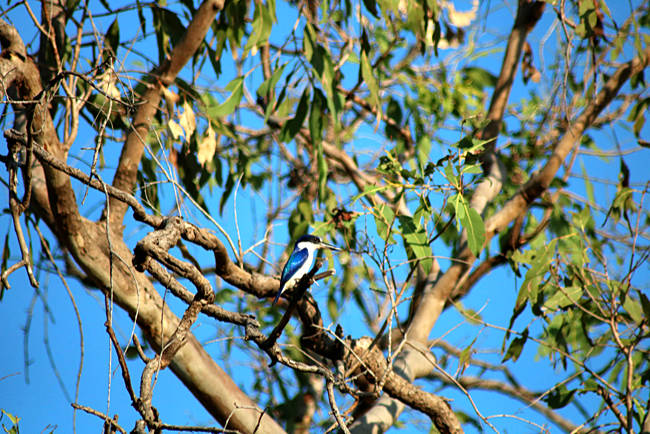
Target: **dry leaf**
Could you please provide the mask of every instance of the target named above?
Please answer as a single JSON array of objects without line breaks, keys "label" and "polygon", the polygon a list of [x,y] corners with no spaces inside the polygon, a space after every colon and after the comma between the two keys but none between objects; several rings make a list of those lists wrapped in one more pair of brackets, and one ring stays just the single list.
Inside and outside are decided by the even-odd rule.
[{"label": "dry leaf", "polygon": [[107,71],[99,77],[98,84],[98,88],[102,90],[108,97],[115,99],[120,99],[120,93],[119,89],[115,86],[116,80],[114,75],[111,71]]},{"label": "dry leaf", "polygon": [[165,100],[173,105],[174,105],[178,102],[180,98],[178,94],[174,92],[167,87],[163,86],[162,89],[162,93]]},{"label": "dry leaf", "polygon": [[173,140],[178,140],[183,134],[183,130],[181,126],[178,123],[172,119],[170,119],[167,124],[172,136]]},{"label": "dry leaf", "polygon": [[209,161],[212,160],[216,150],[217,142],[214,132],[210,123],[208,127],[204,136],[198,144],[198,149],[197,158],[199,163],[203,166]]},{"label": "dry leaf", "polygon": [[194,113],[190,104],[186,100],[183,105],[183,112],[179,119],[180,125],[183,129],[185,133],[185,140],[189,141],[192,135],[196,129],[196,122]]},{"label": "dry leaf", "polygon": [[445,2],[442,6],[446,9],[450,24],[456,27],[465,27],[469,26],[476,17],[478,10],[479,3],[478,0],[473,0],[472,4],[472,8],[468,11],[462,12],[456,10],[454,4],[451,2]]}]

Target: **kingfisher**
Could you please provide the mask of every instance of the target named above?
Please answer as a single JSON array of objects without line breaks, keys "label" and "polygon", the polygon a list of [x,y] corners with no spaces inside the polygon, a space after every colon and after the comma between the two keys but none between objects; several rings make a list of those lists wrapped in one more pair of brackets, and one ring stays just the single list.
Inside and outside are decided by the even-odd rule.
[{"label": "kingfisher", "polygon": [[322,241],[318,236],[310,235],[302,235],[296,242],[294,248],[285,265],[281,277],[280,288],[278,293],[273,302],[275,304],[285,290],[293,288],[300,280],[303,276],[309,272],[313,264],[316,250],[326,248],[335,251],[339,251],[342,249]]}]

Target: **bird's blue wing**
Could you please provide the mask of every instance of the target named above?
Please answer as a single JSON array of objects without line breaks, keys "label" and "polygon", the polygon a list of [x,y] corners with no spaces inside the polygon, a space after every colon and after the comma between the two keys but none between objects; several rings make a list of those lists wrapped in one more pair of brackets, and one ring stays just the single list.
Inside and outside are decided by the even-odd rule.
[{"label": "bird's blue wing", "polygon": [[275,304],[284,290],[284,287],[287,282],[298,270],[304,263],[308,257],[308,249],[298,249],[293,252],[290,256],[287,262],[284,267],[281,278],[280,289],[273,303]]}]

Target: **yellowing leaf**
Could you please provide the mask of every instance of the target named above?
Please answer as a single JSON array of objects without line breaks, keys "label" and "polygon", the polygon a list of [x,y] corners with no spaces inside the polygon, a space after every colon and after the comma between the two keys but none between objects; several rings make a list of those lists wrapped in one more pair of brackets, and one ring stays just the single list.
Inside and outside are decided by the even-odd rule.
[{"label": "yellowing leaf", "polygon": [[189,141],[192,135],[196,129],[196,122],[194,113],[192,107],[186,100],[183,105],[183,112],[179,119],[180,125],[183,129],[185,133],[185,140]]},{"label": "yellowing leaf", "polygon": [[110,70],[101,75],[98,81],[98,87],[108,96],[114,99],[120,99],[120,92],[116,85],[116,77]]},{"label": "yellowing leaf", "polygon": [[470,25],[472,21],[476,18],[479,4],[478,0],[472,0],[472,8],[468,11],[461,12],[456,10],[452,2],[445,2],[444,6],[447,11],[448,17],[451,24],[456,27],[466,27]]},{"label": "yellowing leaf", "polygon": [[198,149],[197,158],[199,163],[203,166],[212,159],[216,151],[217,142],[214,131],[212,128],[211,124],[209,124],[204,137],[200,141],[198,145]]},{"label": "yellowing leaf", "polygon": [[178,140],[183,134],[183,130],[181,126],[175,121],[172,119],[170,119],[167,124],[173,139]]},{"label": "yellowing leaf", "polygon": [[178,102],[180,98],[178,94],[174,92],[167,87],[163,86],[162,89],[163,96],[168,104],[171,104],[172,106]]}]

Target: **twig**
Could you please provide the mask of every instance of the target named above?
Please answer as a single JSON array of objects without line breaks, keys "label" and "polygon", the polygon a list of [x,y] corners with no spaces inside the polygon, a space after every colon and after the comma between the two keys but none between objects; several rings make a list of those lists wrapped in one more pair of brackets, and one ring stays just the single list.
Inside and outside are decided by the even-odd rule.
[{"label": "twig", "polygon": [[[80,359],[75,386],[75,403],[78,402],[80,385],[83,368],[85,350],[83,329],[81,316],[73,294],[62,272],[56,263],[45,238],[37,225],[33,225],[39,236],[43,250],[56,271],[56,272],[65,288],[70,299],[75,313],[80,337]],[[76,414],[75,417],[75,422],[76,420]]]},{"label": "twig", "polygon": [[335,400],[333,385],[333,381],[327,380],[326,383],[326,387],[329,401],[332,412],[338,424],[342,431],[346,434],[350,434],[350,431],[347,426],[341,415]]},{"label": "twig", "polygon": [[90,407],[82,405],[75,403],[71,403],[71,406],[76,409],[81,410],[92,415],[94,415],[102,419],[108,425],[109,429],[115,429],[119,430],[122,434],[127,434],[127,431],[117,424],[117,420],[115,420],[104,414]]},{"label": "twig", "polygon": [[110,313],[111,312],[110,307],[109,294],[105,292],[105,302],[106,320],[104,324],[107,332],[118,356],[118,361],[120,365],[125,386],[134,406],[138,400],[133,389],[129,371],[124,354],[115,334],[112,325],[112,319]]}]

